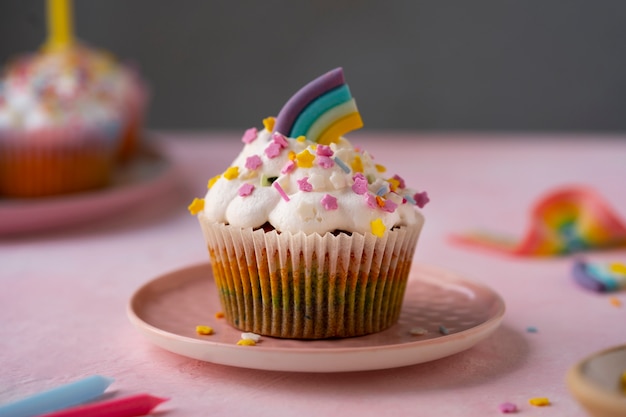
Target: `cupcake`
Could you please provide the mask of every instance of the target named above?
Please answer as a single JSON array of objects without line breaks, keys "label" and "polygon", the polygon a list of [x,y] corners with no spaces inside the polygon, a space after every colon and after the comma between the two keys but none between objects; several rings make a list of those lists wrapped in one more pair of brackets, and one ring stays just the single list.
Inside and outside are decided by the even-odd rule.
[{"label": "cupcake", "polygon": [[135,147],[145,99],[143,88],[134,72],[120,65],[108,54],[78,44],[63,50],[34,53],[17,58],[6,66],[0,81],[0,194],[13,197],[34,197],[77,192],[109,185],[115,165],[119,159],[130,157]]},{"label": "cupcake", "polygon": [[361,119],[345,82],[342,69],[338,68],[309,83],[288,101],[276,118],[264,119],[264,129],[250,128],[243,135],[243,150],[225,171],[208,182],[209,189],[203,199],[195,199],[189,210],[198,217],[208,249],[216,286],[226,319],[233,326],[243,331],[283,338],[314,339],[358,336],[381,331],[393,325],[398,319],[414,251],[424,220],[419,208],[428,200],[427,195],[408,188],[400,176],[387,174],[386,168],[374,162],[370,154],[354,146],[342,135],[362,125]]}]

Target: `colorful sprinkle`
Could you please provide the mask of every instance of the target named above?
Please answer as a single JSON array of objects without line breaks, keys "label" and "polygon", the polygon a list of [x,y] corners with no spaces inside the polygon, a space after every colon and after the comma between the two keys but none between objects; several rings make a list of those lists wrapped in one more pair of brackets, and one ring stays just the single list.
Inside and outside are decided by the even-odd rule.
[{"label": "colorful sprinkle", "polygon": [[255,346],[256,344],[256,342],[254,340],[250,339],[242,339],[237,342],[238,347],[239,346]]},{"label": "colorful sprinkle", "polygon": [[298,187],[300,191],[309,192],[313,191],[313,187],[308,181],[308,177],[304,177],[302,178],[297,180]]},{"label": "colorful sprinkle", "polygon": [[346,173],[350,173],[350,169],[340,158],[336,157],[333,158],[333,159],[336,164]]},{"label": "colorful sprinkle", "polygon": [[238,190],[238,195],[242,197],[244,197],[248,196],[253,192],[254,188],[255,188],[253,184],[245,183],[243,184],[242,184]]},{"label": "colorful sprinkle", "polygon": [[288,159],[292,161],[295,161],[296,157],[296,153],[292,150],[291,149],[288,153]]},{"label": "colorful sprinkle", "polygon": [[406,184],[404,179],[398,175],[396,173],[390,180],[389,178],[390,183],[392,180],[395,184],[397,182],[398,187],[401,188],[406,188]]},{"label": "colorful sprinkle", "polygon": [[516,413],[518,410],[516,405],[510,402],[506,402],[499,405],[499,411],[502,413]]},{"label": "colorful sprinkle", "polygon": [[250,170],[255,170],[261,166],[262,164],[262,159],[257,155],[252,155],[247,158],[245,163],[245,167]]},{"label": "colorful sprinkle", "polygon": [[189,212],[193,215],[197,214],[204,209],[204,199],[195,198],[192,202],[188,207]]},{"label": "colorful sprinkle", "polygon": [[335,210],[338,208],[337,199],[329,194],[325,194],[320,201],[323,207],[327,210]]},{"label": "colorful sprinkle", "polygon": [[438,328],[439,332],[443,335],[447,335],[450,334],[449,328],[448,330],[444,325],[440,325]]},{"label": "colorful sprinkle", "polygon": [[319,156],[324,156],[329,157],[333,155],[333,152],[330,146],[320,144],[317,148],[316,150],[316,154]]},{"label": "colorful sprinkle", "polygon": [[376,191],[376,195],[382,197],[389,191],[387,187],[388,186],[383,185]]},{"label": "colorful sprinkle", "polygon": [[220,311],[221,312],[216,312],[214,316],[216,317],[214,318],[221,319],[225,317],[225,314],[224,313]]},{"label": "colorful sprinkle", "polygon": [[618,262],[614,262],[609,264],[609,270],[615,274],[626,275],[626,264]]},{"label": "colorful sprinkle", "polygon": [[298,167],[305,168],[310,168],[313,166],[313,162],[315,158],[316,157],[312,154],[306,149],[296,155],[296,160]]},{"label": "colorful sprinkle", "polygon": [[281,172],[283,174],[287,174],[293,172],[296,167],[296,165],[295,161],[291,160],[289,160],[282,169]]},{"label": "colorful sprinkle", "polygon": [[367,180],[362,173],[358,173],[353,177],[354,183],[352,186],[352,189],[356,194],[361,195],[365,194],[368,190],[368,182]]},{"label": "colorful sprinkle", "polygon": [[244,134],[242,138],[242,142],[249,144],[253,142],[256,139],[258,135],[258,131],[256,127],[252,127],[254,128],[247,129],[244,133]]},{"label": "colorful sprinkle", "polygon": [[284,190],[277,181],[274,181],[272,184],[276,190],[277,190],[280,195],[286,202],[290,201],[289,197],[288,196],[285,192]]},{"label": "colorful sprinkle", "polygon": [[263,120],[263,124],[265,129],[270,132],[273,131],[275,123],[275,118],[273,117],[268,117],[264,119]]},{"label": "colorful sprinkle", "polygon": [[622,302],[616,297],[610,297],[609,300],[610,304],[615,307],[620,307],[622,306]]},{"label": "colorful sprinkle", "polygon": [[537,397],[529,399],[529,404],[540,407],[547,406],[551,405],[550,404],[550,400],[546,397]]},{"label": "colorful sprinkle", "polygon": [[271,159],[275,158],[280,155],[281,150],[283,149],[280,144],[275,142],[271,142],[266,148],[264,152],[265,152],[266,156]]},{"label": "colorful sprinkle", "polygon": [[397,204],[391,200],[389,199],[385,199],[382,207],[383,211],[387,212],[392,213],[396,210],[397,206]]},{"label": "colorful sprinkle", "polygon": [[228,180],[232,180],[237,178],[239,174],[239,169],[237,166],[234,166],[230,167],[224,172],[223,176]]},{"label": "colorful sprinkle", "polygon": [[377,172],[382,173],[387,171],[385,170],[387,170],[385,166],[379,164],[375,164],[375,169],[376,167]]},{"label": "colorful sprinkle", "polygon": [[368,193],[366,194],[365,195],[366,203],[369,208],[374,209],[378,208],[377,196],[373,196],[375,195]]},{"label": "colorful sprinkle", "polygon": [[379,237],[383,237],[386,230],[386,228],[382,220],[383,219],[378,218],[370,222],[371,231],[375,236]]},{"label": "colorful sprinkle", "polygon": [[355,172],[363,172],[363,164],[361,159],[359,155],[356,155],[353,160],[351,164],[352,170]]},{"label": "colorful sprinkle", "polygon": [[252,340],[257,343],[261,340],[261,336],[258,334],[250,332],[244,332],[246,333],[242,333],[240,337],[244,340]]},{"label": "colorful sprinkle", "polygon": [[416,203],[414,199],[411,195],[407,194],[403,196],[404,199],[413,205],[416,205]]},{"label": "colorful sprinkle", "polygon": [[272,136],[273,142],[277,144],[283,149],[288,147],[288,143],[287,140],[284,135],[281,134],[277,132],[275,132]]},{"label": "colorful sprinkle", "polygon": [[214,330],[212,327],[204,325],[199,325],[197,326],[196,327],[196,333],[200,335],[210,335],[214,334]]},{"label": "colorful sprinkle", "polygon": [[213,177],[208,181],[207,188],[210,189],[221,176],[222,175],[217,175]]},{"label": "colorful sprinkle", "polygon": [[306,139],[307,138],[303,135],[301,135],[297,137],[296,140],[297,141],[301,143],[305,141]]},{"label": "colorful sprinkle", "polygon": [[527,332],[530,333],[537,333],[538,331],[538,329],[536,327],[532,326],[528,326],[526,329]]},{"label": "colorful sprinkle", "polygon": [[419,208],[423,208],[430,200],[426,191],[420,193],[416,193],[413,197],[415,203]]},{"label": "colorful sprinkle", "polygon": [[318,164],[323,168],[331,168],[334,166],[334,162],[333,161],[330,157],[326,156],[319,156],[318,154],[317,160]]}]

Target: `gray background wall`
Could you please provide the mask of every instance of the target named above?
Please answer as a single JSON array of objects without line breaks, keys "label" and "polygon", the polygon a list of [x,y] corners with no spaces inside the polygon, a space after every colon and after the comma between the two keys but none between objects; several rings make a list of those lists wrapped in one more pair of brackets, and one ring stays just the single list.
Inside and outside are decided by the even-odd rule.
[{"label": "gray background wall", "polygon": [[[290,1],[286,0],[211,1],[203,0],[75,0],[75,20],[77,36],[91,44],[114,52],[118,57],[136,62],[153,88],[153,100],[148,121],[149,127],[178,129],[243,128],[259,124],[262,118],[277,113],[284,102],[304,83],[335,66],[343,66],[367,127],[373,129],[466,130],[491,131],[626,131],[626,1],[540,0],[357,1],[353,0]],[[12,55],[37,48],[45,37],[44,0],[1,0],[0,5],[0,62],[5,63]]]}]

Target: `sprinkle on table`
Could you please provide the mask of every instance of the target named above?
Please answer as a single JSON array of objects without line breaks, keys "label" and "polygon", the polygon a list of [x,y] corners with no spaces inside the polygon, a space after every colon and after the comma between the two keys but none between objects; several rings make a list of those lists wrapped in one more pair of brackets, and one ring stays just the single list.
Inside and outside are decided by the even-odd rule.
[{"label": "sprinkle on table", "polygon": [[193,215],[197,214],[204,209],[204,199],[196,198],[195,197],[193,201],[192,202],[188,207],[189,212]]},{"label": "sprinkle on table", "polygon": [[439,332],[443,335],[449,335],[450,333],[449,329],[443,325],[440,325],[438,328]]},{"label": "sprinkle on table", "polygon": [[422,327],[414,327],[409,330],[409,334],[413,336],[419,336],[424,335],[428,333],[428,330]]},{"label": "sprinkle on table", "polygon": [[240,339],[237,343],[238,346],[254,346],[257,344],[254,340],[250,339]]},{"label": "sprinkle on table", "polygon": [[622,303],[619,298],[615,297],[610,297],[609,300],[610,304],[615,307],[621,307],[622,305]]},{"label": "sprinkle on table", "polygon": [[224,313],[220,311],[221,312],[216,312],[214,316],[216,317],[214,318],[220,319],[225,317],[225,314]]},{"label": "sprinkle on table", "polygon": [[199,325],[197,326],[196,327],[196,333],[200,335],[210,335],[214,334],[214,330],[212,327],[204,325]]},{"label": "sprinkle on table", "polygon": [[510,402],[505,402],[499,405],[499,411],[502,413],[516,413],[518,410],[516,405]]},{"label": "sprinkle on table", "polygon": [[529,400],[529,404],[539,407],[547,406],[552,405],[547,397],[535,397],[530,399]]},{"label": "sprinkle on table", "polygon": [[526,329],[527,332],[530,333],[537,333],[538,331],[538,329],[534,326],[528,326]]}]

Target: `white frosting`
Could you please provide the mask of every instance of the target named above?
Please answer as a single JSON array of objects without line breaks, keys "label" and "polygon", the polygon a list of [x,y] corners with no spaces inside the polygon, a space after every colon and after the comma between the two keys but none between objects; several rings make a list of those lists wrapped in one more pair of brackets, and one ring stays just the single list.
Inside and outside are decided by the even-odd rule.
[{"label": "white frosting", "polygon": [[[239,174],[233,179],[226,178],[227,169],[211,186],[204,199],[204,215],[209,221],[220,222],[244,228],[248,227],[257,228],[268,222],[279,231],[313,233],[321,234],[338,230],[361,233],[372,233],[372,222],[380,219],[387,231],[396,226],[423,223],[423,216],[412,202],[415,190],[399,187],[390,192],[389,174],[379,170],[368,153],[357,150],[344,138],[331,145],[330,166],[319,165],[324,157],[317,154],[318,144],[306,140],[286,139],[286,147],[281,149],[276,157],[270,158],[265,151],[274,141],[274,137],[266,130],[259,132],[255,140],[246,144],[229,169],[236,166]],[[363,167],[362,174],[368,178],[367,191],[360,195],[353,190],[356,172],[350,168],[355,158],[360,158]],[[290,163],[290,155],[299,154],[306,150],[315,157],[311,167],[297,166],[289,173],[283,169]],[[260,157],[261,165],[255,169],[246,169],[246,159]],[[385,210],[376,203],[376,193],[380,194],[379,203],[383,204],[387,200],[397,204],[396,208]],[[239,191],[243,184],[251,184],[254,188],[249,195],[240,196]],[[276,177],[275,181],[284,191],[290,201],[283,197],[274,185],[264,178]],[[336,200],[336,207],[323,205],[323,199],[328,195]],[[301,189],[298,182],[305,178],[311,186],[311,191]],[[345,172],[335,158],[339,158],[350,171]]]},{"label": "white frosting", "polygon": [[113,134],[120,128],[125,116],[123,104],[132,89],[136,88],[136,77],[129,70],[118,64],[107,54],[91,50],[84,47],[78,47],[68,52],[32,54],[19,58],[7,67],[0,83],[0,131],[29,131],[45,128],[82,124],[87,126],[100,127]]}]

